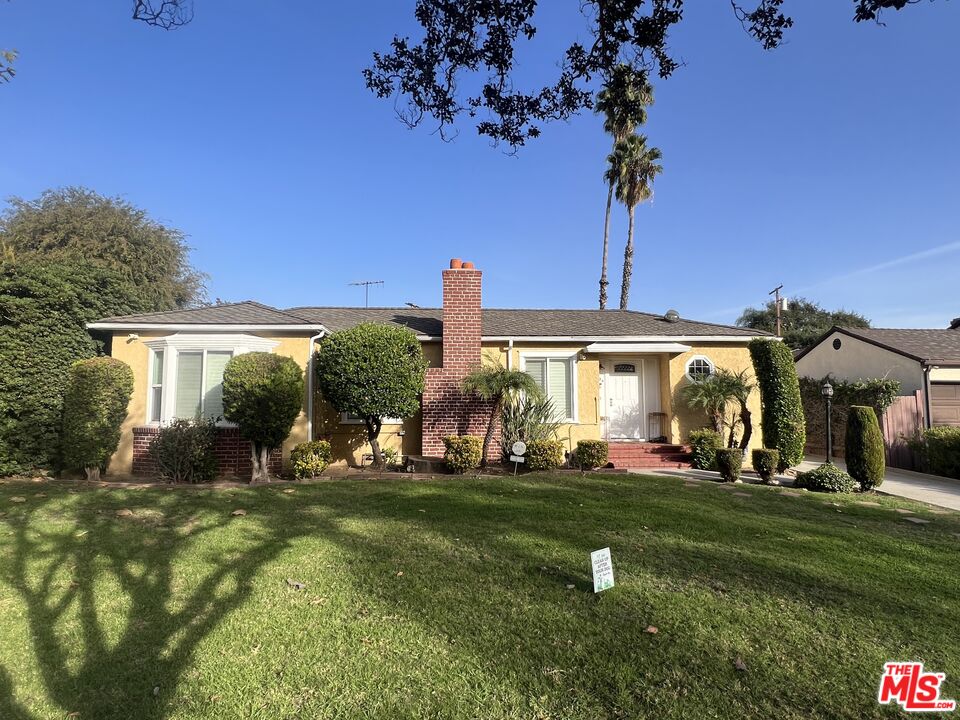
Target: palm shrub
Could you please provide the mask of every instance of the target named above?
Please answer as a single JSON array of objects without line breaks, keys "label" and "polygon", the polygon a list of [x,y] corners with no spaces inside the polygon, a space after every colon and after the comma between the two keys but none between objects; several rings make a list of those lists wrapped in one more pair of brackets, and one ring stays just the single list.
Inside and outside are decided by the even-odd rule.
[{"label": "palm shrub", "polygon": [[884,478],[885,470],[885,446],[875,411],[872,407],[855,405],[849,407],[845,440],[845,460],[848,473],[860,483],[862,489],[866,491],[880,486]]},{"label": "palm shrub", "polygon": [[252,472],[250,481],[269,480],[268,461],[270,452],[283,444],[302,408],[304,396],[303,372],[292,358],[265,352],[250,352],[233,357],[226,365],[223,378],[223,403],[225,419],[238,424],[240,436],[251,442]]},{"label": "palm shrub", "polygon": [[331,462],[332,457],[331,446],[327,440],[315,440],[298,444],[291,450],[290,461],[294,475],[297,479],[312,478],[321,475]]},{"label": "palm shrub", "polygon": [[543,471],[558,468],[564,463],[564,451],[562,441],[555,439],[541,439],[530,441],[527,445],[527,450],[525,455],[527,467],[532,471]]},{"label": "palm shrub", "polygon": [[508,369],[498,365],[487,365],[475,369],[461,382],[464,392],[475,394],[482,400],[490,404],[490,408],[486,431],[483,439],[481,465],[485,465],[497,422],[508,399],[522,394],[528,397],[540,397],[542,393],[534,378],[527,373],[519,370]]},{"label": "palm shrub", "polygon": [[712,373],[702,379],[692,382],[681,389],[680,394],[682,399],[688,407],[703,410],[709,419],[713,429],[718,435],[722,435],[724,429],[727,404],[731,399],[733,393],[723,377],[717,373]]},{"label": "palm shrub", "polygon": [[149,451],[161,479],[175,483],[203,483],[212,481],[216,476],[218,467],[216,457],[214,453],[217,433],[215,418],[193,420],[176,419],[169,425],[161,428],[151,444]]},{"label": "palm shrub", "polygon": [[519,395],[506,402],[501,413],[501,443],[504,459],[508,459],[513,444],[519,440],[528,444],[535,441],[552,439],[556,437],[561,424],[560,417],[552,398],[542,395]]},{"label": "palm shrub", "polygon": [[691,466],[696,469],[707,470],[716,470],[716,451],[723,447],[722,436],[716,430],[706,428],[690,431],[688,442],[691,447]]},{"label": "palm shrub", "polygon": [[480,467],[482,457],[482,439],[475,436],[449,436],[442,439],[445,447],[444,459],[449,470],[456,474],[463,474],[470,470]]},{"label": "palm shrub", "polygon": [[607,441],[597,440],[579,440],[574,452],[574,465],[580,468],[582,472],[592,469],[601,467],[607,464],[609,448]]},{"label": "palm shrub", "polygon": [[796,368],[791,350],[783,342],[758,338],[749,342],[749,349],[761,396],[762,432],[764,447],[777,449],[780,455],[778,469],[779,473],[802,462],[805,442],[805,423]]},{"label": "palm shrub", "polygon": [[737,448],[722,448],[716,451],[716,464],[722,478],[725,482],[739,482],[742,465],[743,454],[741,450]]},{"label": "palm shrub", "polygon": [[770,483],[777,470],[779,463],[779,452],[775,449],[754,449],[752,452],[752,465],[754,469],[763,482]]},{"label": "palm shrub", "polygon": [[119,444],[121,426],[126,416],[134,382],[132,370],[125,362],[109,357],[99,357],[74,362],[70,367],[64,399],[62,430],[62,450],[64,467],[69,470],[84,470],[89,481],[99,480],[101,469],[106,469],[107,463]]},{"label": "palm shrub", "polygon": [[795,479],[794,486],[798,488],[819,492],[836,493],[852,493],[856,484],[852,476],[832,464],[826,463],[811,471],[799,473]]}]

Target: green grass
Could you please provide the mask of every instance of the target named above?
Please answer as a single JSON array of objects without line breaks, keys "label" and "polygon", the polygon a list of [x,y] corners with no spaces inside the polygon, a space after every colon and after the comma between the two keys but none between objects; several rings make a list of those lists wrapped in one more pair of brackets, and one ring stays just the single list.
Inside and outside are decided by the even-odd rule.
[{"label": "green grass", "polygon": [[[960,698],[960,515],[933,515],[922,505],[878,496],[881,508],[856,505],[854,497],[788,496],[776,488],[738,487],[749,499],[712,483],[686,488],[679,479],[613,475],[586,477],[541,475],[516,478],[339,481],[230,490],[73,488],[69,484],[7,483],[0,487],[0,718],[78,718],[85,720],[144,718],[853,718],[898,716],[898,710],[875,705],[883,661],[917,659],[948,675],[943,696]],[[599,596],[592,593],[588,552],[610,545],[617,585]],[[894,509],[909,506],[932,523],[915,527]],[[287,587],[287,578],[307,584],[303,591]],[[748,671],[733,669],[738,656]]]}]

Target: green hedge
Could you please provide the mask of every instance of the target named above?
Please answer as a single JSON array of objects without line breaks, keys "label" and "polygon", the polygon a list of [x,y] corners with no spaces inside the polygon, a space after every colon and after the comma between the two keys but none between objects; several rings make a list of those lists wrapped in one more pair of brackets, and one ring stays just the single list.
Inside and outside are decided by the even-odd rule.
[{"label": "green hedge", "polygon": [[819,492],[836,493],[849,493],[854,491],[856,483],[851,476],[833,464],[823,464],[816,469],[798,474],[793,485],[798,488]]},{"label": "green hedge", "polygon": [[64,400],[62,435],[63,466],[66,470],[85,471],[89,480],[98,480],[101,470],[105,470],[111,456],[118,447],[122,424],[127,414],[127,409],[133,389],[134,377],[131,369],[125,362],[109,357],[99,357],[75,362],[70,368]]},{"label": "green hedge", "polygon": [[691,431],[688,438],[688,442],[691,447],[691,465],[694,469],[709,470],[716,470],[716,452],[724,447],[723,437],[714,430],[705,428]]},{"label": "green hedge", "polygon": [[573,464],[578,467],[583,471],[589,470],[601,467],[606,465],[608,461],[609,447],[607,441],[597,440],[579,440],[575,449]]},{"label": "green hedge", "polygon": [[882,484],[885,472],[885,446],[875,411],[870,407],[855,405],[850,407],[845,436],[845,458],[847,470],[852,477],[859,482],[863,490],[870,490]]},{"label": "green hedge", "polygon": [[807,430],[807,453],[823,454],[825,450],[826,420],[825,401],[820,390],[828,379],[835,391],[831,403],[831,423],[834,454],[838,456],[845,453],[846,429],[850,407],[856,405],[874,408],[878,420],[900,394],[901,386],[900,381],[885,379],[869,379],[853,381],[844,381],[827,376],[820,379],[805,377],[799,378],[800,389]]},{"label": "green hedge", "polygon": [[743,451],[738,448],[722,448],[716,451],[716,464],[722,479],[727,482],[737,482],[740,478],[742,466]]},{"label": "green hedge", "polygon": [[796,368],[791,350],[783,342],[764,339],[754,339],[748,344],[761,396],[763,446],[779,450],[779,471],[781,472],[800,463],[803,459],[805,442],[805,423]]},{"label": "green hedge", "polygon": [[291,450],[290,459],[293,472],[296,479],[313,478],[321,475],[331,462],[332,457],[331,446],[327,440],[316,440],[298,444]]},{"label": "green hedge", "polygon": [[910,443],[911,447],[920,455],[922,464],[925,472],[946,477],[960,479],[960,427],[933,427],[926,430]]},{"label": "green hedge", "polygon": [[217,434],[216,424],[213,418],[202,420],[175,419],[171,424],[160,429],[150,446],[150,454],[156,465],[158,475],[168,482],[193,484],[210,482],[217,476],[218,464],[214,453]]},{"label": "green hedge", "polygon": [[769,483],[776,473],[779,466],[779,452],[774,449],[763,448],[752,450],[752,465],[754,469],[763,482]]},{"label": "green hedge", "polygon": [[470,470],[480,467],[482,456],[482,438],[474,436],[449,436],[442,439],[446,449],[444,459],[449,470],[456,474],[463,474]]},{"label": "green hedge", "polygon": [[555,439],[539,439],[528,442],[525,456],[528,468],[533,471],[543,471],[558,468],[564,463],[564,447],[562,441]]}]

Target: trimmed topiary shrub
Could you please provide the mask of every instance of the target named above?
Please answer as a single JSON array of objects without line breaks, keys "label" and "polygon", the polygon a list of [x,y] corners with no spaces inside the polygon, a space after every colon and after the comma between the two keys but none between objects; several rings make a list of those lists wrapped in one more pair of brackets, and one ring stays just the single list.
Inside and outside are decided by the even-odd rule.
[{"label": "trimmed topiary shrub", "polygon": [[162,427],[150,446],[150,454],[156,465],[158,475],[167,482],[193,484],[211,482],[217,475],[217,462],[214,452],[216,441],[216,421],[212,418],[194,420],[176,419],[169,426]]},{"label": "trimmed topiary shrub", "polygon": [[294,422],[301,411],[304,399],[303,372],[292,358],[265,352],[251,352],[235,356],[226,365],[223,378],[223,398],[224,418],[239,425],[240,436],[251,442],[252,475],[251,482],[258,480],[269,481],[268,460],[271,451],[280,446],[289,435]]},{"label": "trimmed topiary shrub", "polygon": [[833,464],[823,464],[816,469],[798,474],[795,481],[794,486],[798,488],[819,492],[836,493],[851,493],[855,488],[856,483],[851,476]]},{"label": "trimmed topiary shrub", "polygon": [[845,441],[845,460],[848,473],[859,482],[864,491],[880,486],[884,478],[885,470],[885,447],[875,410],[871,407],[854,405],[849,408]]},{"label": "trimmed topiary shrub", "polygon": [[579,440],[574,453],[574,465],[580,468],[582,472],[607,465],[609,447],[607,441],[597,440]]},{"label": "trimmed topiary shrub", "polygon": [[742,466],[743,452],[738,448],[722,448],[716,451],[716,466],[720,473],[722,479],[727,482],[738,482],[740,478]]},{"label": "trimmed topiary shrub", "polygon": [[791,350],[783,342],[764,339],[754,339],[748,345],[761,396],[763,446],[779,450],[780,455],[778,471],[781,472],[800,463],[803,459],[805,440],[805,422],[795,364]]},{"label": "trimmed topiary shrub", "polygon": [[720,434],[712,429],[705,428],[691,431],[687,440],[691,447],[691,465],[694,469],[711,470],[716,470],[716,452],[724,446],[723,440]]},{"label": "trimmed topiary shrub", "polygon": [[134,382],[132,370],[125,362],[109,357],[98,357],[74,362],[70,367],[64,399],[61,443],[64,468],[70,470],[84,470],[89,481],[99,480],[101,470],[105,470],[111,456],[119,445],[121,425],[126,417]]},{"label": "trimmed topiary shrub", "polygon": [[331,462],[332,456],[330,443],[325,440],[316,440],[298,444],[291,450],[290,459],[293,472],[296,479],[313,478],[321,475]]},{"label": "trimmed topiary shrub", "polygon": [[528,468],[533,471],[540,471],[554,469],[561,466],[564,462],[564,449],[561,441],[553,439],[530,440],[527,444],[527,450],[525,456]]},{"label": "trimmed topiary shrub", "polygon": [[752,452],[752,466],[760,478],[765,483],[770,483],[777,471],[779,464],[779,452],[775,449],[754,449]]},{"label": "trimmed topiary shrub", "polygon": [[911,448],[919,454],[925,472],[938,475],[960,479],[960,428],[954,427],[941,426],[927,429],[916,438],[910,442]]},{"label": "trimmed topiary shrub", "polygon": [[450,471],[456,474],[463,474],[470,470],[479,468],[482,458],[483,441],[480,437],[464,435],[466,436],[449,436],[442,439],[445,447],[444,459]]}]

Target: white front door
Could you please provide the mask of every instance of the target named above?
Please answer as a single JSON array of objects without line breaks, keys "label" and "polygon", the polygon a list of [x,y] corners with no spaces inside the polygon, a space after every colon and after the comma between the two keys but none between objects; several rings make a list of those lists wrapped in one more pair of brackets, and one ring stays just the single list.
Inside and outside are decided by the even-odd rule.
[{"label": "white front door", "polygon": [[609,439],[643,439],[645,431],[645,418],[643,396],[643,363],[632,360],[608,360],[609,366],[605,380],[607,434]]}]

